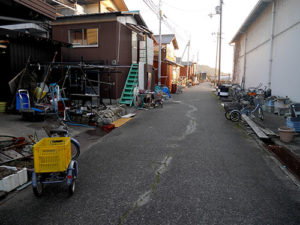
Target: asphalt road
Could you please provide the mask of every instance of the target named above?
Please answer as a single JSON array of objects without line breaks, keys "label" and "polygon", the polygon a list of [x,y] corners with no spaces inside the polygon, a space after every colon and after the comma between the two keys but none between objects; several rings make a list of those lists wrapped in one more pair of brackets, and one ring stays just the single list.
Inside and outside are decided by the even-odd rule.
[{"label": "asphalt road", "polygon": [[47,187],[45,195],[41,199],[36,199],[29,188],[19,193],[0,206],[0,224],[99,224],[157,225],[218,224],[264,224],[300,225],[300,190],[282,171],[269,154],[259,148],[255,141],[247,136],[242,130],[225,119],[221,109],[207,84],[202,85],[185,90],[183,94],[176,95],[161,108],[142,112],[130,122],[100,139],[98,143],[82,154],[79,160],[80,172],[74,197],[68,198],[62,186]]}]

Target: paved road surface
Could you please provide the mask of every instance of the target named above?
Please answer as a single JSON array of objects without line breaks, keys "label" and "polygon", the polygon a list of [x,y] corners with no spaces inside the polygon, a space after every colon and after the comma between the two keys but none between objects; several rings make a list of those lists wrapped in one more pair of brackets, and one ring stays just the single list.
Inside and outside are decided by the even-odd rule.
[{"label": "paved road surface", "polygon": [[274,162],[269,155],[259,148],[253,140],[247,137],[243,131],[224,118],[223,113],[206,83],[186,90],[182,95],[175,96],[172,100],[165,104],[163,109],[157,109],[140,113],[135,119],[101,139],[99,143],[80,156],[80,174],[75,195],[68,199],[61,186],[48,187],[44,196],[40,199],[36,199],[28,188],[0,206],[0,224],[105,224],[151,225],[224,224],[264,224],[300,224],[300,191],[284,174]]}]

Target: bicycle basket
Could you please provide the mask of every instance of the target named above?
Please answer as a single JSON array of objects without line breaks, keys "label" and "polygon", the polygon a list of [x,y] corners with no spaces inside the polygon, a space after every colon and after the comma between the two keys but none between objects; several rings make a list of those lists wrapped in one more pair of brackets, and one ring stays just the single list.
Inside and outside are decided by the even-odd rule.
[{"label": "bicycle basket", "polygon": [[260,97],[255,97],[254,100],[253,99],[255,105],[259,105],[257,104],[263,105],[264,103],[264,97],[262,97],[258,96]]}]

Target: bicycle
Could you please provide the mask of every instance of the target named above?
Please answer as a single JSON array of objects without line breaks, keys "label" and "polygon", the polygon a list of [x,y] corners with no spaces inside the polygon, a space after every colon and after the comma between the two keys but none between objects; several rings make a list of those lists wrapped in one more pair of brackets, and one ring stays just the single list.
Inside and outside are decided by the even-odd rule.
[{"label": "bicycle", "polygon": [[[58,128],[54,129],[50,129],[44,126],[43,128],[49,137],[70,137],[69,132],[68,126],[65,124],[63,120],[59,120],[60,125]],[[75,139],[71,137],[71,154],[72,160],[76,160],[79,157],[80,153],[80,143]]]},{"label": "bicycle", "polygon": [[[263,121],[264,119],[263,111],[261,105],[262,107],[262,104],[263,98],[259,97],[255,97],[254,99],[255,107],[252,111],[250,105],[252,104],[249,104],[245,106],[240,110],[236,109],[232,110],[228,113],[227,111],[225,114],[225,118],[229,117],[231,121],[236,122],[237,122],[241,119],[241,115],[244,115],[242,114],[249,116],[253,115],[256,113],[258,113],[258,118]],[[227,117],[226,115],[227,112]]]}]

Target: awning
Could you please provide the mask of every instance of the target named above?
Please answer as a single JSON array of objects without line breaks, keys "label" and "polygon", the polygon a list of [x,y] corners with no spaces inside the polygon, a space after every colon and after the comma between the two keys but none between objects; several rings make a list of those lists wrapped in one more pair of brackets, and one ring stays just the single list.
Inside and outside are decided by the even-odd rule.
[{"label": "awning", "polygon": [[132,30],[138,33],[140,33],[147,34],[151,39],[151,37],[153,33],[147,28],[143,26],[129,23],[126,23],[126,26]]}]

